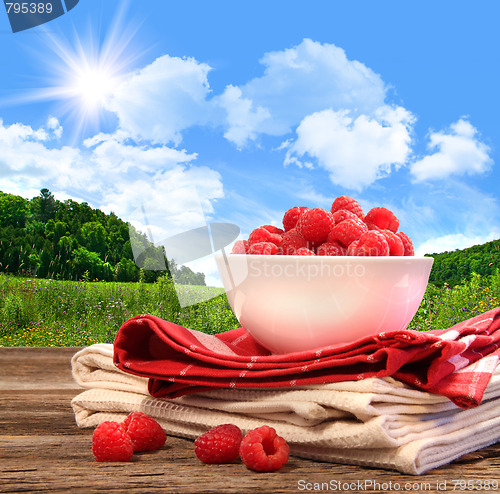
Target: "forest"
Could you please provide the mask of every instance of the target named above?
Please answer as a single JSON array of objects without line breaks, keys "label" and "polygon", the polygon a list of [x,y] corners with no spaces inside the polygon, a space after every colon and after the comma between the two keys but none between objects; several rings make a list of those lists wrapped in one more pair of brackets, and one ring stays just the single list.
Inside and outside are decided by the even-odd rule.
[{"label": "forest", "polygon": [[452,287],[466,281],[470,281],[474,273],[483,276],[487,276],[494,275],[500,268],[500,240],[495,240],[486,243],[459,250],[447,251],[441,253],[427,254],[435,259],[432,269],[429,282],[437,286],[441,287],[445,285]]},{"label": "forest", "polygon": [[103,281],[117,281],[124,282],[135,281],[154,282],[163,275],[171,276],[179,284],[205,285],[204,273],[195,273],[185,266],[177,266],[175,260],[167,261],[163,247],[156,247],[148,241],[146,236],[119,218],[113,213],[107,214],[98,209],[94,209],[85,202],[79,203],[70,199],[63,201],[56,200],[50,191],[44,187],[39,195],[29,200],[19,196],[0,191],[0,271],[16,275],[62,280]]}]

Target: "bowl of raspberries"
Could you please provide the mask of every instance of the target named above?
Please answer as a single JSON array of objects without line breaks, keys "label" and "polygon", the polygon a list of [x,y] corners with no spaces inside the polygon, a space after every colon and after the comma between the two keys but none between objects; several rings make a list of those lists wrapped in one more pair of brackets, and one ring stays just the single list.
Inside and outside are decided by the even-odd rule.
[{"label": "bowl of raspberries", "polygon": [[416,257],[411,238],[400,230],[400,222],[393,212],[383,207],[374,207],[365,214],[357,201],[349,196],[340,196],[334,200],[330,209],[295,206],[285,212],[280,226],[265,225],[255,228],[246,239],[236,241],[230,253],[222,252],[215,257],[230,305],[242,326],[260,343],[274,353],[291,353],[333,345],[346,344],[374,334],[405,329],[417,311],[426,289],[433,261],[433,257]]}]

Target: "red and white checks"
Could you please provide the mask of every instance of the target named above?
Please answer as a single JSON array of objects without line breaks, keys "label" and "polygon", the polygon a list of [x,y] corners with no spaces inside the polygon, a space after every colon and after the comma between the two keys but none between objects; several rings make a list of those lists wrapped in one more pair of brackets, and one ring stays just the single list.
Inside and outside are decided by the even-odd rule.
[{"label": "red and white checks", "polygon": [[264,348],[242,328],[215,335],[210,335],[182,327],[153,316],[141,315],[128,320],[121,326],[114,343],[114,364],[125,372],[149,378],[149,391],[152,396],[170,398],[213,388],[274,388],[357,380],[372,377],[390,376],[424,390],[446,396],[462,408],[474,407],[480,403],[492,373],[499,362],[500,350],[500,307],[446,329],[423,332],[401,331],[382,333],[347,344],[287,354],[272,354]]}]

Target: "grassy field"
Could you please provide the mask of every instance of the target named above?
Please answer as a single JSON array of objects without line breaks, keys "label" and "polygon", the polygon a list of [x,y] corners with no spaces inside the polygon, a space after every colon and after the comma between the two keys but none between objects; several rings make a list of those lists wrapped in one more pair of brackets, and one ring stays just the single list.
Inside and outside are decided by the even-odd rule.
[{"label": "grassy field", "polygon": [[[73,346],[88,345],[99,342],[113,342],[116,334],[123,322],[138,314],[151,314],[187,327],[211,334],[238,327],[238,323],[232,312],[222,289],[198,286],[175,286],[164,277],[154,284],[142,283],[92,282],[78,282],[20,278],[0,274],[0,346]],[[195,300],[200,300],[200,295],[204,298],[215,297],[194,305],[181,307],[178,298],[184,301],[191,297]],[[181,297],[177,296],[176,289],[181,291]]]},{"label": "grassy field", "polygon": [[[174,287],[172,282],[164,278],[155,283],[76,282],[21,278],[0,274],[0,346],[84,346],[99,342],[112,343],[119,328],[127,319],[138,314],[151,314],[184,326],[211,334],[217,333],[238,327],[238,323],[222,290],[217,288],[188,286]],[[421,305],[409,328],[422,331],[445,328],[500,305],[500,273],[485,278],[475,274],[471,281],[451,288],[429,285]],[[202,298],[214,297],[197,304],[186,306],[186,299],[198,300]],[[183,302],[184,308],[179,304],[176,288],[182,290],[180,298]]]},{"label": "grassy field", "polygon": [[445,329],[455,324],[500,306],[500,271],[497,270],[496,274],[492,276],[481,276],[473,273],[471,280],[450,288],[446,285],[440,289],[434,285],[429,284],[421,304],[408,329],[420,330],[439,329]]}]

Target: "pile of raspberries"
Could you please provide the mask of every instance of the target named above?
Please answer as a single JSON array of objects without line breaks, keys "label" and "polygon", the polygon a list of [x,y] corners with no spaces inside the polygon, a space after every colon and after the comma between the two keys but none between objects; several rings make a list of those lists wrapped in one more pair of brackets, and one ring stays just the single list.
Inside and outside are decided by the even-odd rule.
[{"label": "pile of raspberries", "polygon": [[263,225],[253,230],[250,234],[248,240],[239,240],[233,245],[232,254],[268,255],[333,256],[414,256],[414,248],[411,239],[404,232],[398,232],[400,222],[393,212],[383,207],[374,207],[365,215],[359,203],[354,199],[344,195],[335,199],[329,211],[322,208],[312,208],[300,206],[292,207],[283,216],[283,229],[272,225]]}]

